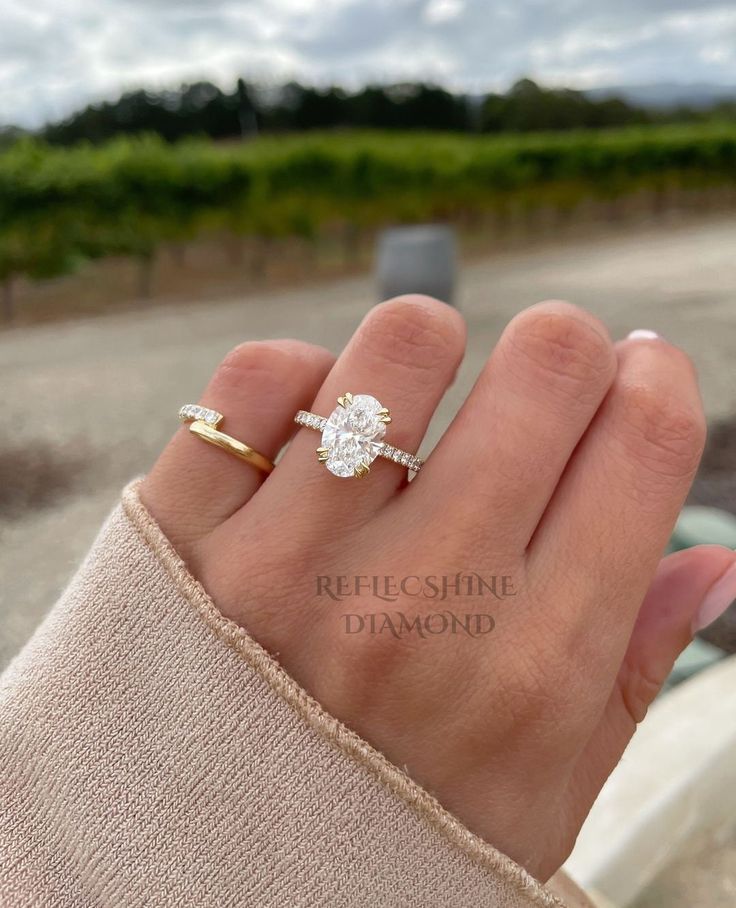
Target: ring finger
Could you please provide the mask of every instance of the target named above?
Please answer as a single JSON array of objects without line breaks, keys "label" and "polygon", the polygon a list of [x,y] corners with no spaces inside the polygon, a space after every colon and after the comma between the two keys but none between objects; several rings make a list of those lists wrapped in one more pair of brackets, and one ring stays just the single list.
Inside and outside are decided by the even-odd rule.
[{"label": "ring finger", "polygon": [[[463,318],[449,306],[427,297],[405,296],[377,306],[368,314],[330,372],[309,409],[326,417],[337,407],[337,398],[347,393],[372,395],[390,410],[391,419],[384,441],[413,454],[421,442],[431,417],[457,369],[464,353],[465,327]],[[339,513],[341,529],[351,520],[360,523],[383,504],[406,479],[406,468],[379,457],[372,464],[371,475],[362,481],[332,475],[318,460],[316,449],[321,446],[321,434],[305,428],[300,431],[289,446],[269,487],[263,505],[268,508],[272,500],[293,499],[310,508],[317,499],[322,506],[320,510],[332,519]]]}]

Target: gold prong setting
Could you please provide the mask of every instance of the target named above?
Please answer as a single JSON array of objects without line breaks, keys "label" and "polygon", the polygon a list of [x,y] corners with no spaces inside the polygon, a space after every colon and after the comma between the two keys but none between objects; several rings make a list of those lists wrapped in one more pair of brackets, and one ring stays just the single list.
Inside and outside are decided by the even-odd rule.
[{"label": "gold prong setting", "polygon": [[299,425],[322,432],[321,444],[316,450],[318,462],[324,464],[331,473],[342,478],[363,478],[369,474],[373,461],[379,456],[392,461],[415,472],[421,468],[422,462],[418,457],[387,444],[383,439],[387,427],[392,420],[390,411],[375,398],[369,395],[346,392],[337,398],[337,406],[327,418],[302,410],[295,415],[295,422]]}]

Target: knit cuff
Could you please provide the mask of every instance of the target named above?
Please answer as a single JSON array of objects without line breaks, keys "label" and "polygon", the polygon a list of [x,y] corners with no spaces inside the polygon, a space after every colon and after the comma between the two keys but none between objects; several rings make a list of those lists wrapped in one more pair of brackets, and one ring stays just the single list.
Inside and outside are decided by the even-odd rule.
[{"label": "knit cuff", "polygon": [[315,702],[245,630],[221,615],[140,502],[136,484],[129,486],[69,588],[0,682],[0,801],[7,816],[0,825],[0,901],[7,905],[137,905],[379,906],[561,906],[561,902],[520,867],[474,835],[414,781]]}]

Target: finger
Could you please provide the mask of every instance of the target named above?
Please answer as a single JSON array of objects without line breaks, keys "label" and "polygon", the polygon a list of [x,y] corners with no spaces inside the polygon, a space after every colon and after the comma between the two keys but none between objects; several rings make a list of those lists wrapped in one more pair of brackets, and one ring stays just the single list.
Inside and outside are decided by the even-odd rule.
[{"label": "finger", "polygon": [[[662,340],[630,340],[618,345],[619,369],[612,389],[572,459],[529,548],[527,567],[540,595],[548,602],[542,622],[552,622],[580,652],[591,649],[602,676],[613,676],[625,649],[640,603],[653,576],[695,474],[704,443],[705,423],[695,374],[686,355]],[[558,595],[563,583],[567,596]]]},{"label": "finger", "polygon": [[[391,420],[384,436],[385,442],[413,453],[419,446],[436,407],[454,376],[464,353],[465,335],[464,321],[456,310],[431,298],[420,296],[404,296],[376,306],[366,317],[337,361],[309,409],[326,417],[338,406],[337,398],[346,393],[371,395],[390,411]],[[381,457],[370,463],[370,475],[361,480],[336,477],[318,462],[316,450],[322,443],[320,434],[305,428],[300,431],[285,453],[268,495],[295,497],[301,507],[309,508],[317,521],[319,512],[330,517],[333,525],[343,527],[350,521],[361,522],[384,503],[406,479],[406,469]]]},{"label": "finger", "polygon": [[692,634],[703,622],[710,623],[736,599],[736,554],[727,548],[718,546],[698,546],[669,556],[662,561],[643,603],[612,693],[573,774],[580,814],[585,816],[603,783],[620,759],[638,723],[642,721],[649,707],[665,682],[678,656],[692,640]]},{"label": "finger", "polygon": [[[219,428],[272,460],[293,433],[293,415],[299,408],[309,404],[334,362],[332,354],[322,348],[293,340],[246,342],[233,350],[221,363],[200,399],[200,403],[223,414],[225,418]],[[184,424],[175,435],[145,480],[141,490],[142,498],[177,548],[204,535],[243,505],[262,484],[267,474],[198,438]]]},{"label": "finger", "polygon": [[424,494],[444,511],[467,510],[470,500],[482,532],[493,535],[499,545],[523,551],[545,509],[569,459],[613,381],[616,365],[614,349],[604,326],[591,315],[564,302],[546,302],[522,312],[508,325],[463,407],[412,486],[412,495]]}]

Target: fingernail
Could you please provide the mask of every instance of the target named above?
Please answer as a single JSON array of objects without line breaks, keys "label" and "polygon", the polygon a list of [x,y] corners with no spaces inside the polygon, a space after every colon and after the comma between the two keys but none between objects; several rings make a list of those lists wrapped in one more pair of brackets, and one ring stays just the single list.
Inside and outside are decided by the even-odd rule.
[{"label": "fingernail", "polygon": [[733,564],[716,582],[707,593],[693,621],[692,630],[696,632],[710,625],[722,615],[736,599],[736,564]]},{"label": "fingernail", "polygon": [[648,329],[637,329],[632,331],[628,334],[627,339],[632,340],[656,340],[660,338],[660,335],[653,331]]}]

